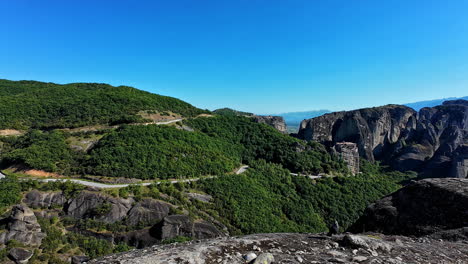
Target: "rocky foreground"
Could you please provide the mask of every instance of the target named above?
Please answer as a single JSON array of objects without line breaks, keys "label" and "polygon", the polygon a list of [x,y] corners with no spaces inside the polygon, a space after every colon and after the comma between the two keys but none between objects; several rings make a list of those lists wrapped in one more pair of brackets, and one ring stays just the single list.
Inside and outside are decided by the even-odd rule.
[{"label": "rocky foreground", "polygon": [[206,240],[199,240],[186,243],[152,247],[109,256],[94,260],[87,263],[116,263],[163,264],[182,263],[186,264],[213,263],[233,264],[242,263],[266,264],[271,263],[418,263],[468,263],[468,241],[451,242],[426,238],[411,238],[400,236],[386,236],[378,234],[365,234],[355,235],[349,234],[330,237],[322,234],[297,234],[285,233],[283,234],[259,234],[240,237],[221,238]]}]

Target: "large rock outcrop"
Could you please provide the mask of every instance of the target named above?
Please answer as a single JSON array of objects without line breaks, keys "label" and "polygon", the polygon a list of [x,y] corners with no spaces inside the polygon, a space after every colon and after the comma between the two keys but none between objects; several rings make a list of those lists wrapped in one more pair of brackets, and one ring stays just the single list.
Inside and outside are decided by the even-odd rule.
[{"label": "large rock outcrop", "polygon": [[388,105],[381,107],[369,108],[346,112],[337,112],[328,114],[308,120],[304,120],[301,124],[298,135],[301,139],[318,141],[329,145],[333,145],[339,142],[355,142],[358,146],[360,155],[372,161],[381,157],[386,146],[397,142],[400,137],[410,128],[416,128],[416,112],[410,108],[398,105]]},{"label": "large rock outcrop", "polygon": [[258,116],[256,115],[252,117],[255,122],[259,123],[266,124],[274,128],[282,133],[287,133],[287,127],[284,118],[280,116]]},{"label": "large rock outcrop", "polygon": [[149,225],[157,223],[161,221],[165,217],[169,215],[170,209],[172,207],[170,204],[160,201],[152,199],[143,199],[143,200],[135,204],[129,211],[127,215],[127,224],[135,226],[138,225]]},{"label": "large rock outcrop", "polygon": [[27,204],[29,207],[34,208],[50,209],[56,207],[61,207],[66,203],[66,199],[64,195],[60,192],[41,192],[36,190],[32,190],[26,194],[24,199],[23,202]]},{"label": "large rock outcrop", "polygon": [[68,215],[78,219],[85,218],[93,218],[104,222],[111,223],[122,220],[125,218],[132,207],[134,200],[130,198],[128,199],[116,198],[94,192],[83,191],[67,203],[65,210]]},{"label": "large rock outcrop", "polygon": [[449,230],[458,230],[461,235],[468,235],[463,228],[468,226],[468,179],[435,178],[417,181],[384,198],[369,206],[365,211],[363,215],[349,230],[357,233],[366,231],[379,232],[386,234],[419,236],[435,234]]},{"label": "large rock outcrop", "polygon": [[11,240],[15,240],[22,243],[26,245],[35,246],[39,246],[46,234],[42,232],[41,228],[34,213],[30,208],[25,205],[17,205],[12,208],[11,215],[6,219],[1,221],[6,223],[6,231],[1,233],[0,234],[0,244],[5,244]]},{"label": "large rock outcrop", "polygon": [[380,107],[361,109],[353,111],[332,113],[308,120],[304,120],[301,124],[298,136],[303,139],[319,141],[330,147],[339,142],[352,142],[357,144],[361,156],[371,161],[378,160],[382,161],[401,171],[417,171],[424,177],[466,177],[467,151],[463,146],[468,144],[468,101],[464,100],[448,101],[442,105],[430,108],[423,108],[417,113],[408,107],[397,105],[389,105]]},{"label": "large rock outcrop", "polygon": [[77,219],[91,218],[108,223],[113,223],[119,221],[125,221],[126,224],[132,226],[142,225],[147,226],[160,222],[164,217],[168,216],[172,205],[155,199],[144,199],[137,202],[131,198],[126,199],[122,198],[116,198],[96,192],[82,191],[81,193],[67,202],[64,209],[67,215],[71,216]]},{"label": "large rock outcrop", "polygon": [[260,234],[237,237],[228,237],[168,245],[161,245],[107,256],[87,262],[91,264],[117,263],[124,264],[137,263],[142,264],[165,263],[181,263],[192,264],[215,263],[233,264],[246,263],[289,263],[293,264],[310,263],[390,263],[397,264],[412,263],[416,264],[439,263],[466,263],[468,252],[468,248],[465,243],[452,242],[429,239],[422,240],[403,237],[387,236],[378,234],[366,235],[341,235],[330,237],[321,234],[287,233],[279,234]]},{"label": "large rock outcrop", "polygon": [[359,166],[360,160],[358,148],[356,144],[351,142],[340,142],[334,145],[332,149],[335,156],[336,155],[337,156],[346,163],[349,170],[353,175],[355,175],[359,173]]},{"label": "large rock outcrop", "polygon": [[198,239],[212,238],[215,237],[224,236],[225,234],[219,231],[215,226],[210,223],[203,221],[193,222],[188,216],[184,215],[172,215],[164,218],[161,222],[152,227],[152,232],[156,238],[162,240],[169,239],[182,236],[183,237],[190,237]]}]

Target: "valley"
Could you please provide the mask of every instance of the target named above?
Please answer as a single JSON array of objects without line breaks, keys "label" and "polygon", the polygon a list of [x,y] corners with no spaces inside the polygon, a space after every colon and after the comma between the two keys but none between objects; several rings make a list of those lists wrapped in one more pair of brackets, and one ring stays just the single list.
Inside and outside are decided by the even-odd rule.
[{"label": "valley", "polygon": [[[372,231],[392,247],[405,252],[412,246],[418,253],[436,244],[454,259],[459,260],[464,248],[459,244],[466,240],[463,220],[444,226],[440,224],[446,216],[462,219],[466,196],[468,104],[463,100],[446,102],[442,105],[417,112],[404,106],[394,105],[328,114],[302,121],[298,134],[288,134],[283,117],[261,116],[229,109],[213,111],[202,110],[177,99],[148,93],[131,87],[81,83],[62,85],[29,81],[0,80],[0,165],[4,175],[0,180],[0,262],[58,263],[115,263],[131,263],[133,258],[149,261],[177,263],[174,258],[187,259],[188,263],[218,263],[217,251],[221,250],[224,263],[246,263],[238,259],[252,251],[241,244],[256,244],[258,253],[268,253],[284,264],[295,253],[292,264],[315,260],[332,262],[336,259],[353,262],[384,263],[389,258],[401,263],[431,263],[442,256],[426,256],[416,259],[414,252],[403,255],[390,250],[374,255],[375,249],[346,244],[346,235],[326,237],[336,220],[338,233],[352,231],[368,243],[378,243],[381,239],[369,240],[365,232]],[[414,228],[426,232],[412,232],[386,222],[419,221],[418,207],[405,209],[405,203],[424,204],[424,195],[429,189],[437,197],[452,197],[449,204],[440,204],[434,199],[427,211],[439,212],[440,218]],[[396,235],[429,237],[430,245],[413,238],[401,238],[402,243],[396,242]],[[203,252],[204,262],[191,262],[193,250]],[[413,188],[420,190],[407,196],[408,202],[399,203],[398,198]],[[314,244],[316,249],[303,249],[298,241]],[[361,261],[352,259],[358,256],[352,250],[358,250]],[[292,248],[290,252],[283,251],[284,247]],[[226,249],[231,242],[234,248]]]}]

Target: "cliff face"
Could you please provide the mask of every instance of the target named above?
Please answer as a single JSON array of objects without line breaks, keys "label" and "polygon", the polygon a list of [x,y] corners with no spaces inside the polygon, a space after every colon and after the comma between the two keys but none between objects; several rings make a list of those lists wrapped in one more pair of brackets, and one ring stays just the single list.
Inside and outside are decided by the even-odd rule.
[{"label": "cliff face", "polygon": [[283,117],[279,116],[254,116],[252,117],[255,122],[260,123],[266,124],[276,129],[282,133],[287,133],[287,127]]},{"label": "cliff face", "polygon": [[385,234],[420,236],[429,235],[441,237],[445,237],[449,236],[453,238],[460,237],[464,239],[468,238],[468,231],[466,228],[468,225],[468,179],[448,179],[439,178],[437,179],[427,179],[419,181],[409,185],[369,206],[365,211],[363,215],[349,230],[356,232],[370,231],[375,232],[381,232]]},{"label": "cliff face", "polygon": [[410,108],[403,106],[391,105],[381,107],[362,109],[346,112],[340,112],[328,114],[315,118],[303,121],[300,126],[299,137],[306,140],[315,140],[329,145],[339,142],[355,142],[358,146],[360,155],[372,161],[381,157],[385,146],[395,143],[407,129],[415,128],[416,122],[416,112]]},{"label": "cliff face", "polygon": [[306,140],[314,140],[332,146],[339,142],[353,142],[357,144],[361,156],[371,161],[380,160],[390,165],[395,169],[403,171],[413,170],[421,173],[423,177],[466,177],[467,151],[466,144],[468,144],[468,101],[462,100],[446,101],[443,105],[431,108],[424,108],[418,113],[408,107],[393,105],[327,114],[319,117],[303,121],[300,126],[299,137]]}]

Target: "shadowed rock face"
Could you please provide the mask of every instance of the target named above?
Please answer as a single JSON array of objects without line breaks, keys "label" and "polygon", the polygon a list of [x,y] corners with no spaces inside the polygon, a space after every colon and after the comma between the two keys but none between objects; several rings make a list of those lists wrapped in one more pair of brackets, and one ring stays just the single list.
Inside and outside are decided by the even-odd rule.
[{"label": "shadowed rock face", "polygon": [[419,172],[424,177],[466,177],[467,151],[463,146],[468,144],[468,101],[464,100],[446,101],[442,106],[421,109],[419,113],[405,106],[393,105],[327,114],[319,117],[302,121],[298,136],[306,140],[315,140],[330,146],[342,141],[353,142],[357,144],[361,156],[371,161],[380,160],[390,165],[395,169],[402,171],[412,170]]},{"label": "shadowed rock face", "polygon": [[188,216],[184,215],[172,215],[166,217],[160,222],[154,226],[152,228],[151,232],[156,238],[161,240],[174,238],[180,236],[188,237],[192,237],[198,239],[212,238],[226,235],[218,230],[215,226],[210,223],[204,221],[198,222],[193,222]]},{"label": "shadowed rock face", "polygon": [[31,209],[24,205],[17,205],[12,208],[11,214],[9,218],[5,219],[6,225],[6,232],[0,233],[0,244],[5,244],[11,240],[15,240],[22,243],[26,245],[35,246],[39,246],[46,234],[42,232],[41,228],[34,213]]},{"label": "shadowed rock face", "polygon": [[255,122],[260,123],[266,124],[276,129],[282,133],[287,133],[287,127],[283,117],[279,116],[254,116],[252,117]]},{"label": "shadowed rock face", "polygon": [[438,179],[427,179],[419,181],[407,186],[369,206],[365,211],[363,215],[349,230],[353,232],[362,232],[366,231],[379,232],[386,234],[418,236],[436,234],[448,230],[453,230],[458,229],[466,237],[463,228],[468,226],[468,179],[436,178]]}]

